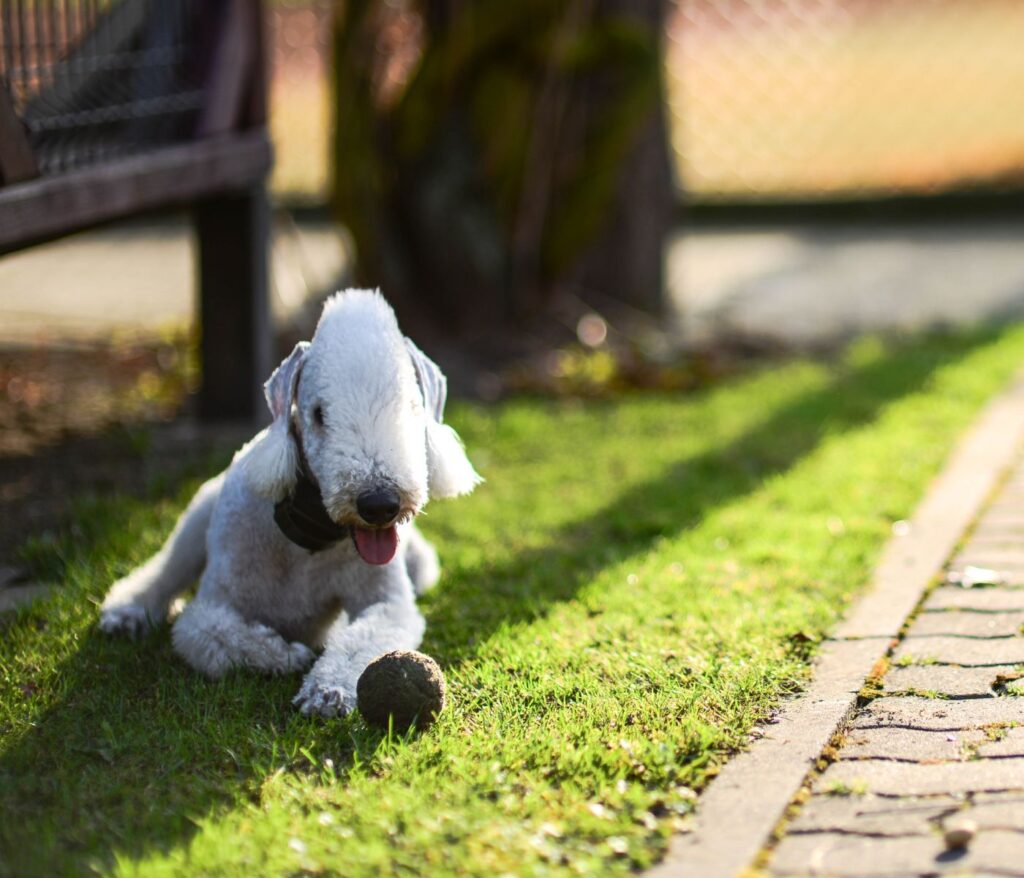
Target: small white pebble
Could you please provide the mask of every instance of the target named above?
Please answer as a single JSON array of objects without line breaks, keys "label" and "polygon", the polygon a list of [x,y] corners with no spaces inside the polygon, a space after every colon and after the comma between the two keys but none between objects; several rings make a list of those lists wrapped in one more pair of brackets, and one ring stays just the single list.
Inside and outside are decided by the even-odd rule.
[{"label": "small white pebble", "polygon": [[966,589],[979,586],[1000,585],[1005,583],[1005,576],[998,571],[988,568],[967,565],[961,570],[952,570],[947,573],[946,583],[952,585],[958,585]]},{"label": "small white pebble", "polygon": [[650,812],[645,810],[637,819],[648,831],[653,832],[657,830],[658,826],[658,819]]},{"label": "small white pebble", "polygon": [[608,845],[611,851],[615,854],[621,856],[628,854],[629,850],[628,842],[624,837],[614,836],[608,839]]},{"label": "small white pebble", "polygon": [[292,838],[290,839],[288,844],[291,849],[297,853],[304,854],[307,850],[306,844],[298,838]]},{"label": "small white pebble", "polygon": [[322,826],[327,826],[331,825],[335,822],[335,818],[331,813],[327,812],[321,812],[318,817],[318,823]]},{"label": "small white pebble", "polygon": [[978,828],[976,822],[970,819],[956,819],[951,821],[946,825],[944,833],[944,841],[947,849],[953,850],[967,847],[976,834]]},{"label": "small white pebble", "polygon": [[564,833],[560,825],[552,822],[542,822],[538,828],[538,832],[540,835],[555,838],[560,838]]}]

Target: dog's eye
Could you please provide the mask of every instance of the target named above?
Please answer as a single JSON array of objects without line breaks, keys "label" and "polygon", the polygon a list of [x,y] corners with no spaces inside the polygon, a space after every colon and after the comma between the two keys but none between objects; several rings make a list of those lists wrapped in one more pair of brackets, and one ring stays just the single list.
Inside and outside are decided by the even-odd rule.
[{"label": "dog's eye", "polygon": [[322,407],[318,404],[313,411],[313,418],[316,424],[322,427],[324,424],[324,419]]}]

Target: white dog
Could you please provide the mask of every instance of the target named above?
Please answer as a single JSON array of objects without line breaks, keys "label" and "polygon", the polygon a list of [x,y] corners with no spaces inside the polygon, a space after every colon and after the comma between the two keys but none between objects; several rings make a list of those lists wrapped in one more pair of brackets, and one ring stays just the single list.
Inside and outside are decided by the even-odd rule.
[{"label": "white dog", "polygon": [[439,368],[400,332],[393,312],[378,291],[352,290],[333,296],[326,304],[311,343],[301,342],[264,385],[274,422],[240,450],[227,470],[201,486],[162,549],[142,566],[112,586],[102,606],[101,630],[137,636],[166,619],[174,598],[201,576],[198,592],[172,626],[173,647],[193,667],[214,678],[239,665],[275,674],[310,668],[294,701],[304,714],[338,715],[355,707],[356,682],[369,661],[389,650],[417,648],[425,625],[414,596],[434,584],[440,572],[435,551],[411,523],[428,499],[468,494],[479,481],[456,433],[442,422],[447,383]]}]

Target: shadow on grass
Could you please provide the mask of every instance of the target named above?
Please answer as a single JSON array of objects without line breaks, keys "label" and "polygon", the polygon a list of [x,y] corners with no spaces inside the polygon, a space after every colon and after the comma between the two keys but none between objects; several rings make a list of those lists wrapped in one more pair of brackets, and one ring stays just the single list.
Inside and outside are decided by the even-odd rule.
[{"label": "shadow on grass", "polygon": [[568,600],[604,569],[643,551],[656,539],[677,534],[699,523],[708,513],[758,489],[765,480],[788,470],[817,447],[825,436],[855,429],[871,422],[889,405],[921,389],[938,369],[997,339],[998,331],[991,329],[924,338],[903,344],[861,366],[838,367],[827,385],[798,397],[731,443],[676,462],[651,480],[637,484],[610,498],[599,511],[558,531],[541,548],[520,553],[506,563],[452,579],[427,599],[428,628],[424,647],[447,666],[472,657],[477,647],[501,625],[527,623],[545,613],[553,602]]},{"label": "shadow on grass", "polygon": [[[56,702],[0,758],[0,874],[66,873],[108,867],[115,856],[134,858],[187,844],[199,820],[239,801],[258,801],[261,782],[281,766],[308,766],[299,748],[319,759],[330,754],[343,772],[356,754],[364,761],[381,739],[357,721],[307,721],[290,710],[296,679],[264,679],[241,673],[211,684],[173,658],[166,630],[139,646],[105,639],[90,626],[55,679],[40,684],[57,690]],[[529,622],[558,602],[570,599],[604,567],[645,548],[655,539],[690,527],[715,508],[750,493],[768,477],[788,471],[827,436],[869,423],[888,405],[922,388],[934,371],[995,340],[996,331],[908,343],[864,365],[838,370],[829,384],[796,398],[730,444],[678,462],[652,480],[627,488],[597,512],[560,529],[544,547],[451,580],[427,603],[428,640],[425,646],[450,667],[471,659],[500,625]],[[44,650],[45,642],[32,629],[61,625],[61,603],[22,615],[16,640]],[[102,554],[126,521],[115,515],[76,555]],[[17,682],[31,699],[31,667],[10,672],[23,676]]]}]

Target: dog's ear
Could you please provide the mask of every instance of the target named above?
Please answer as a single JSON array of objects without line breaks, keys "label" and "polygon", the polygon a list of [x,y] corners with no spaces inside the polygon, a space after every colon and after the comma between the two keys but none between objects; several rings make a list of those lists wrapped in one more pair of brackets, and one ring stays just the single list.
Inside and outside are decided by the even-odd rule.
[{"label": "dog's ear", "polygon": [[447,393],[447,380],[441,369],[420,350],[410,339],[406,338],[405,343],[414,367],[422,395],[427,416],[426,435],[428,475],[428,490],[431,497],[440,498],[457,496],[471,492],[482,480],[475,471],[466,454],[460,438],[451,427],[442,423]]},{"label": "dog's ear", "polygon": [[272,416],[272,424],[258,438],[245,456],[245,473],[250,487],[257,493],[275,501],[283,499],[295,484],[297,464],[297,450],[290,434],[290,414],[302,365],[309,347],[309,342],[300,342],[274,372],[264,386],[265,397]]}]

